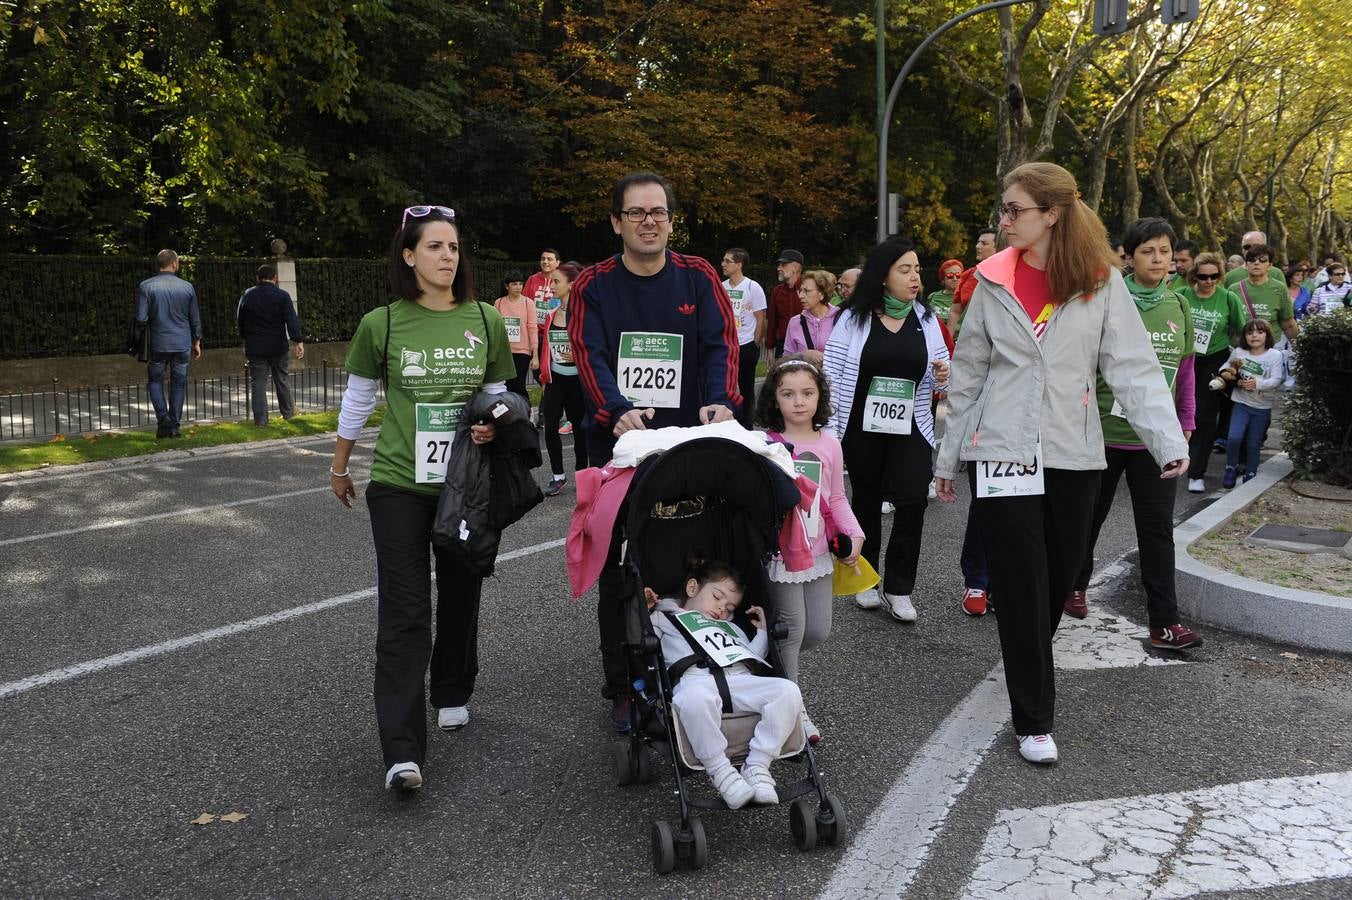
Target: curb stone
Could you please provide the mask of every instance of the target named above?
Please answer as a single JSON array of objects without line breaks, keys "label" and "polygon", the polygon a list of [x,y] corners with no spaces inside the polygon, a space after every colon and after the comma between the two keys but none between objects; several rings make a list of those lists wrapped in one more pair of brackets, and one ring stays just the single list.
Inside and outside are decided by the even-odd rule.
[{"label": "curb stone", "polygon": [[1192,545],[1227,522],[1291,472],[1294,467],[1284,452],[1264,462],[1254,479],[1238,487],[1175,528],[1175,560],[1180,611],[1192,619],[1261,638],[1317,650],[1352,654],[1352,598],[1268,584],[1212,567],[1194,558],[1189,552]]}]

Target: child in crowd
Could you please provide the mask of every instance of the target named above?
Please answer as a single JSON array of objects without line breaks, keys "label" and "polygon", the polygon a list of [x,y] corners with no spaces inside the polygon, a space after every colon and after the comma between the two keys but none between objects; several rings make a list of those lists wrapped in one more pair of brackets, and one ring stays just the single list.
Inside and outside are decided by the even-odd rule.
[{"label": "child in crowd", "polygon": [[[779,620],[788,626],[788,635],[777,644],[785,676],[798,683],[800,653],[817,648],[829,636],[832,622],[832,584],[833,556],[828,542],[842,532],[851,540],[846,565],[856,566],[863,545],[864,535],[851,509],[844,486],[841,443],[825,428],[831,414],[829,385],[822,371],[803,355],[788,355],[777,361],[761,387],[756,406],[756,423],[768,429],[768,439],[789,445],[797,471],[818,483],[819,491],[810,511],[796,510],[796,519],[811,552],[811,565],[793,570],[779,554],[766,566]],[[804,711],[802,723],[809,741],[816,745],[821,734]]]},{"label": "child in crowd", "polygon": [[1240,361],[1241,369],[1231,397],[1233,404],[1227,445],[1227,464],[1222,483],[1224,489],[1234,488],[1237,480],[1240,449],[1242,440],[1246,456],[1244,479],[1245,483],[1256,475],[1263,438],[1270,420],[1276,389],[1281,386],[1284,378],[1283,357],[1281,351],[1274,349],[1276,341],[1272,327],[1263,319],[1250,319],[1245,326],[1243,336],[1244,346],[1235,349],[1230,359]]},{"label": "child in crowd", "polygon": [[[752,800],[760,804],[778,804],[777,788],[768,768],[799,724],[803,701],[797,686],[786,678],[754,675],[751,666],[763,667],[768,647],[765,616],[760,607],[752,606],[746,612],[757,633],[752,640],[730,620],[745,595],[745,583],[728,563],[700,560],[696,552],[690,561],[683,597],[658,599],[651,617],[668,667],[676,677],[672,701],[693,751],[729,808],[737,810]],[[722,702],[718,681],[725,679],[733,710],[760,714],[741,772],[734,768],[726,753],[728,743],[721,729]],[[649,602],[656,598],[649,590]]]}]

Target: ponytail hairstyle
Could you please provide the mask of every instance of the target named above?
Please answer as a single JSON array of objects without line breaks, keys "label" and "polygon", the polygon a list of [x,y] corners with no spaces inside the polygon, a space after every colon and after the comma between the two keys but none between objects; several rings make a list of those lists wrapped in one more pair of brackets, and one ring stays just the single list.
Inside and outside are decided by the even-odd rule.
[{"label": "ponytail hairstyle", "polygon": [[721,561],[706,559],[702,549],[694,548],[686,555],[686,578],[695,580],[701,588],[710,581],[728,580],[732,582],[740,593],[745,594],[747,585],[737,571],[729,564]]},{"label": "ponytail hairstyle", "polygon": [[1056,210],[1061,214],[1051,229],[1051,239],[1046,268],[1046,278],[1053,302],[1065,302],[1078,293],[1086,301],[1109,280],[1110,273],[1118,269],[1121,261],[1111,249],[1103,222],[1080,198],[1074,177],[1061,166],[1046,162],[1032,162],[1018,166],[1005,176],[1002,186],[1006,189],[1017,185],[1030,195],[1038,206]]}]

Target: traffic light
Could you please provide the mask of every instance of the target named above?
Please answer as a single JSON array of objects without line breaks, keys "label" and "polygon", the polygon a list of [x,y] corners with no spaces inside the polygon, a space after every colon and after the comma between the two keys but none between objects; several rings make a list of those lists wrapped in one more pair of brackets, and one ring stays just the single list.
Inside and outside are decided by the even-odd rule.
[{"label": "traffic light", "polygon": [[[1128,0],[1095,0],[1093,32],[1100,35],[1114,35],[1124,33],[1128,26]],[[1164,0],[1166,7],[1170,5],[1173,0]]]},{"label": "traffic light", "polygon": [[1165,25],[1182,24],[1194,21],[1199,16],[1199,0],[1161,0],[1161,20]]}]

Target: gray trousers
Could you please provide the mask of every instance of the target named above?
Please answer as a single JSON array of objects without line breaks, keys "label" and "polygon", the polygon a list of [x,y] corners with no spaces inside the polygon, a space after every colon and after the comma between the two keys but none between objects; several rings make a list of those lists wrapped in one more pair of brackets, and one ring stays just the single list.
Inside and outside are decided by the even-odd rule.
[{"label": "gray trousers", "polygon": [[254,424],[266,425],[269,417],[268,384],[270,378],[276,391],[278,406],[283,418],[290,419],[294,414],[294,407],[288,373],[289,357],[287,352],[275,357],[248,357],[251,389],[251,406]]},{"label": "gray trousers", "polygon": [[830,635],[832,621],[832,579],[830,573],[805,583],[791,583],[769,582],[779,621],[787,625],[788,633],[784,639],[776,643],[785,676],[797,684],[800,653],[815,649]]}]

